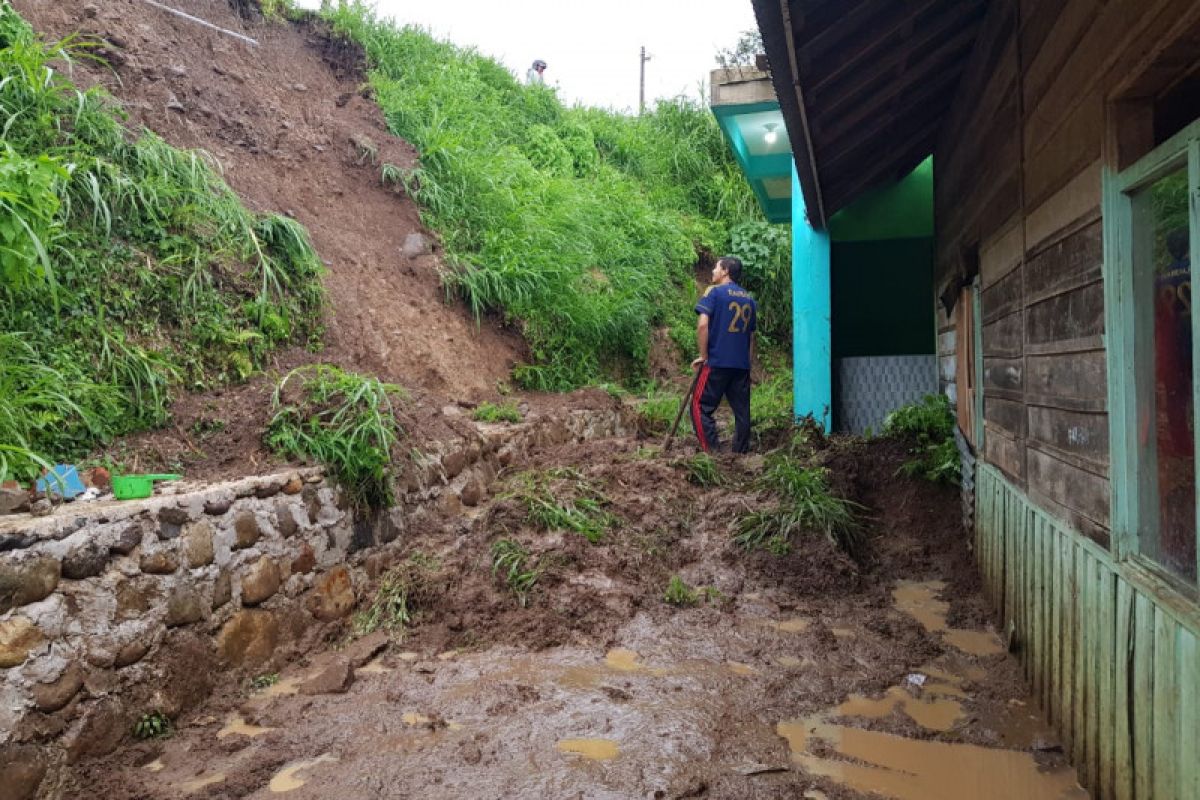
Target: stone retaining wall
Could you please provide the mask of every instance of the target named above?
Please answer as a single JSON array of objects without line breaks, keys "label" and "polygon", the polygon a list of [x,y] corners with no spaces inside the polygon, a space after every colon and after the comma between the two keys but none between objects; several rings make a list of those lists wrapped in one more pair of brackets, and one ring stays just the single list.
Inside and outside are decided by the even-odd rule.
[{"label": "stone retaining wall", "polygon": [[276,669],[322,634],[322,624],[348,616],[373,573],[371,556],[390,543],[420,537],[419,525],[430,507],[451,514],[484,501],[500,469],[521,462],[531,448],[630,432],[634,423],[627,409],[615,409],[537,418],[518,425],[475,425],[473,434],[414,453],[397,506],[385,512],[355,515],[318,468],[300,469],[213,485],[164,484],[157,496],[139,501],[65,504],[50,517],[8,516],[0,520],[0,799],[57,798],[74,761],[111,752],[126,740],[139,716],[155,710],[172,717],[201,701],[221,682]]}]

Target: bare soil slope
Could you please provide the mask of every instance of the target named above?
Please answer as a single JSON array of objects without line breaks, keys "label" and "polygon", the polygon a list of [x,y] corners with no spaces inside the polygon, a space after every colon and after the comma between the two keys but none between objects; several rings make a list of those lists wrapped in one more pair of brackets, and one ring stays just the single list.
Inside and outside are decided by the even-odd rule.
[{"label": "bare soil slope", "polygon": [[454,397],[475,397],[492,391],[523,351],[519,337],[487,323],[479,328],[460,304],[446,305],[438,276],[439,258],[436,253],[409,259],[400,252],[409,233],[422,232],[418,210],[409,198],[381,185],[380,165],[413,166],[418,156],[409,144],[389,134],[378,106],[360,95],[363,80],[358,53],[331,43],[319,28],[242,18],[226,0],[173,0],[168,5],[258,40],[256,47],[169,14],[138,0],[16,0],[15,7],[42,34],[53,40],[77,33],[96,36],[108,43],[100,52],[112,69],[82,60],[74,66],[74,80],[85,85],[101,83],[126,105],[132,127],[146,126],[176,146],[205,149],[221,163],[226,179],[251,208],[293,215],[309,229],[316,249],[330,270],[326,282],[331,302],[326,350],[319,357],[419,389]]}]

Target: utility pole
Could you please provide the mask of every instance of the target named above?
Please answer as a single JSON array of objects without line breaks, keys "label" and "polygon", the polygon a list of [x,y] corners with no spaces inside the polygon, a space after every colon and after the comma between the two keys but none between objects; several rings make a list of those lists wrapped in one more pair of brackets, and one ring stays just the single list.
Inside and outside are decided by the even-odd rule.
[{"label": "utility pole", "polygon": [[640,75],[639,98],[639,114],[643,114],[645,107],[645,63],[650,60],[651,56],[647,55],[645,47],[642,46],[640,52]]}]

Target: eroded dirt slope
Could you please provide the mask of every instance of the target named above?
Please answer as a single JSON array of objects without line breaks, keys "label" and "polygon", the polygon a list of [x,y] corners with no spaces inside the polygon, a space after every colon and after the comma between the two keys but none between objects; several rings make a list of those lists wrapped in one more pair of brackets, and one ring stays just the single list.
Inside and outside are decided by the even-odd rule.
[{"label": "eroded dirt slope", "polygon": [[[382,587],[398,577],[405,582],[412,621],[402,634],[353,640],[348,631],[332,635],[327,648],[285,668],[273,688],[257,691],[230,679],[221,695],[180,721],[175,738],[132,746],[84,769],[78,796],[125,798],[364,798],[895,798],[914,800],[1084,797],[1024,691],[1019,666],[992,630],[956,520],[956,492],[895,476],[904,449],[893,442],[839,442],[814,457],[835,471],[839,491],[867,506],[870,556],[855,563],[820,536],[801,538],[789,554],[745,553],[729,541],[735,516],[769,502],[753,485],[761,459],[723,459],[720,488],[702,488],[689,481],[686,463],[659,456],[641,440],[618,440],[554,447],[500,478],[498,499],[471,517],[431,517],[412,526],[423,534],[372,556]],[[530,486],[544,486],[556,501],[596,497],[612,522],[593,544],[571,530],[546,530],[524,499]],[[491,572],[492,548],[502,539],[520,543],[540,572],[524,603]],[[664,603],[664,590],[674,574],[697,590],[694,606]]]},{"label": "eroded dirt slope", "polygon": [[520,355],[520,339],[486,323],[479,329],[461,305],[446,305],[437,272],[441,261],[436,253],[409,259],[400,252],[409,233],[422,232],[416,205],[380,183],[380,165],[414,166],[417,155],[411,146],[389,134],[378,106],[360,95],[362,83],[357,54],[330,43],[318,29],[240,17],[226,0],[173,0],[168,5],[256,39],[257,48],[174,16],[138,0],[15,0],[15,8],[51,40],[78,33],[99,37],[111,69],[80,60],[74,67],[74,79],[83,84],[101,83],[123,102],[133,127],[147,126],[176,146],[202,148],[219,160],[227,181],[253,209],[291,214],[306,226],[330,272],[326,281],[331,302],[325,358],[413,387],[456,397],[491,392]]}]

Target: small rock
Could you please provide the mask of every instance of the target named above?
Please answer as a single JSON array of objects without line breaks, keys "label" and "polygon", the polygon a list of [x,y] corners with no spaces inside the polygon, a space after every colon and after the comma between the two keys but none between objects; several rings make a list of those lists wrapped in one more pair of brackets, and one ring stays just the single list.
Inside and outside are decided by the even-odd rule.
[{"label": "small rock", "polygon": [[179,565],[178,559],[172,552],[165,550],[156,550],[142,555],[139,564],[141,571],[148,574],[170,574],[176,571]]},{"label": "small rock", "polygon": [[35,501],[31,504],[29,513],[33,516],[37,517],[48,516],[53,512],[53,507],[50,501],[46,498],[42,498]]},{"label": "small rock", "polygon": [[173,65],[168,68],[168,72],[175,77],[186,77],[188,73],[186,68],[181,65]]},{"label": "small rock", "polygon": [[292,473],[289,477],[282,488],[283,493],[289,495],[294,495],[298,494],[302,491],[304,484],[303,480],[298,473]]},{"label": "small rock", "polygon": [[240,549],[252,546],[259,540],[261,533],[255,514],[248,512],[238,514],[235,524],[235,536],[234,549]]},{"label": "small rock", "polygon": [[309,611],[321,621],[330,621],[346,616],[353,608],[356,602],[356,597],[349,571],[344,565],[338,565],[318,578],[306,601]]},{"label": "small rock", "polygon": [[432,244],[429,238],[421,233],[411,233],[406,236],[402,249],[403,255],[410,259],[425,255],[432,254]]},{"label": "small rock", "polygon": [[300,552],[292,562],[290,570],[292,574],[306,574],[312,571],[316,564],[315,553],[311,545],[307,542],[303,542],[300,548]]},{"label": "small rock", "polygon": [[271,597],[278,591],[281,581],[280,571],[275,562],[268,557],[264,556],[252,564],[242,576],[241,581],[241,597],[243,605],[249,606],[258,605]]},{"label": "small rock", "polygon": [[190,516],[187,510],[179,507],[163,507],[157,511],[157,517],[159,521],[171,524],[177,526],[181,526],[189,522]]},{"label": "small rock", "polygon": [[279,640],[279,623],[270,611],[254,609],[238,611],[222,628],[217,639],[218,651],[223,659],[234,666],[248,666],[266,662],[273,656]]},{"label": "small rock", "polygon": [[281,499],[277,504],[275,513],[276,517],[276,527],[279,532],[285,539],[294,536],[300,528],[300,522],[297,518],[297,512],[302,513],[299,508],[286,501]]},{"label": "small rock", "polygon": [[70,551],[64,558],[62,562],[62,577],[74,580],[80,580],[99,575],[103,570],[109,558],[109,549],[96,540],[90,540]]},{"label": "small rock", "polygon": [[463,450],[458,450],[445,454],[442,459],[442,465],[448,479],[452,479],[458,476],[462,472],[466,465],[467,461],[467,453]]},{"label": "small rock", "polygon": [[97,17],[99,10],[97,6],[89,3],[83,7],[82,12],[85,18],[93,18]]},{"label": "small rock", "polygon": [[8,800],[34,800],[47,772],[47,766],[43,755],[34,745],[10,745],[0,750],[0,796]]},{"label": "small rock", "polygon": [[184,113],[186,110],[185,106],[178,100],[174,93],[170,93],[169,98],[166,104],[166,109],[180,113]]},{"label": "small rock", "polygon": [[460,498],[463,505],[470,507],[477,506],[483,498],[485,493],[485,489],[481,481],[477,478],[472,478],[465,484],[460,493]]},{"label": "small rock", "polygon": [[300,92],[307,92],[307,86],[302,83],[294,83],[291,88],[295,91]]},{"label": "small rock", "polygon": [[222,570],[218,575],[213,587],[212,604],[212,609],[216,610],[230,601],[232,597],[232,581],[230,572]]},{"label": "small rock", "polygon": [[269,481],[255,486],[254,493],[255,497],[259,499],[268,499],[278,494],[281,490],[282,486],[274,481]]},{"label": "small rock", "polygon": [[85,483],[90,486],[106,491],[111,488],[111,474],[109,470],[100,466],[92,468],[85,473]]},{"label": "small rock", "polygon": [[16,616],[0,622],[0,668],[7,668],[17,666],[24,662],[32,650],[44,641],[44,635],[31,620],[23,616]]},{"label": "small rock", "polygon": [[37,708],[44,713],[52,713],[65,707],[78,692],[83,684],[83,671],[78,663],[72,663],[59,679],[50,683],[35,684],[31,691]]},{"label": "small rock", "polygon": [[387,632],[380,630],[356,640],[347,646],[343,654],[350,662],[353,667],[357,668],[366,664],[387,646],[390,640]]},{"label": "small rock", "polygon": [[144,639],[139,638],[129,642],[120,648],[115,657],[114,664],[115,668],[120,668],[134,664],[141,660],[150,651],[150,642]]},{"label": "small rock", "polygon": [[304,502],[310,524],[316,524],[319,518],[321,507],[321,503],[319,497],[318,486],[310,484],[305,486],[302,491],[301,496]]},{"label": "small rock", "polygon": [[140,524],[134,523],[122,531],[118,536],[117,540],[108,546],[111,553],[119,555],[127,555],[142,542],[143,534]]},{"label": "small rock", "polygon": [[203,616],[199,595],[188,586],[178,586],[171,593],[168,598],[165,621],[166,627],[175,627],[200,621]]},{"label": "small rock", "polygon": [[48,556],[42,556],[18,562],[0,563],[0,613],[41,600],[50,595],[58,585],[61,573],[61,566],[58,560]]},{"label": "small rock", "polygon": [[164,521],[159,523],[158,534],[159,541],[167,541],[175,539],[180,536],[182,529],[180,525]]},{"label": "small rock", "polygon": [[113,697],[108,697],[100,700],[85,711],[81,723],[64,739],[69,759],[75,761],[90,756],[101,756],[110,753],[118,747],[127,733],[127,720],[119,700]]},{"label": "small rock", "polygon": [[232,507],[234,500],[232,493],[215,498],[206,501],[204,505],[204,513],[213,516],[219,516],[224,514]]},{"label": "small rock", "polygon": [[299,689],[301,694],[308,695],[345,693],[355,681],[354,669],[349,659],[342,657],[335,659],[319,673],[302,684]]},{"label": "small rock", "polygon": [[28,510],[30,504],[30,500],[28,491],[20,489],[4,488],[0,488],[0,514],[20,513]]},{"label": "small rock", "polygon": [[184,540],[183,548],[189,568],[196,569],[212,563],[215,555],[214,546],[214,533],[212,527],[206,522],[196,522],[188,526],[183,536]]}]

